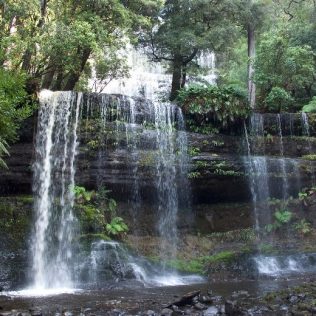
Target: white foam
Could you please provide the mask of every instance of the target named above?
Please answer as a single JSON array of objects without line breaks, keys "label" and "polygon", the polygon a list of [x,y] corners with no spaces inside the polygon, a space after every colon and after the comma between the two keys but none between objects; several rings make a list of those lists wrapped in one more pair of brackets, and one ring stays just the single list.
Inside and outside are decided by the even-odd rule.
[{"label": "white foam", "polygon": [[29,288],[22,290],[18,291],[14,291],[2,292],[1,294],[6,296],[17,297],[37,297],[54,296],[64,294],[73,294],[83,291],[79,289],[65,288],[52,288],[48,289],[42,288]]},{"label": "white foam", "polygon": [[181,275],[171,274],[170,275],[166,274],[168,275],[156,276],[158,277],[153,277],[152,280],[156,285],[161,286],[173,286],[186,285],[198,283],[201,283],[205,281],[203,277],[197,275],[179,276]]}]

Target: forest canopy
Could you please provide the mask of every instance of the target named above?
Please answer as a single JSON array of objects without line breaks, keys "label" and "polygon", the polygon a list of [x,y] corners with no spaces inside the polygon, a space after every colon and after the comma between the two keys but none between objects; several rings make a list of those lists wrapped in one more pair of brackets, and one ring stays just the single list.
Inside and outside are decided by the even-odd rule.
[{"label": "forest canopy", "polygon": [[248,94],[248,100],[252,106],[261,111],[279,112],[284,111],[315,111],[316,77],[315,65],[316,57],[316,5],[314,0],[164,0],[40,0],[1,0],[0,5],[0,62],[1,66],[0,79],[0,141],[2,145],[15,139],[17,129],[21,120],[30,115],[37,92],[42,89],[59,90],[74,90],[89,91],[88,81],[94,68],[97,79],[108,82],[115,78],[119,78],[129,75],[126,61],[118,52],[125,49],[127,44],[144,48],[152,61],[168,63],[168,70],[172,75],[172,84],[170,88],[170,100],[176,99],[179,91],[187,86],[187,78],[198,71],[204,71],[198,64],[198,57],[204,53],[213,52],[216,56],[217,87],[231,86]]}]

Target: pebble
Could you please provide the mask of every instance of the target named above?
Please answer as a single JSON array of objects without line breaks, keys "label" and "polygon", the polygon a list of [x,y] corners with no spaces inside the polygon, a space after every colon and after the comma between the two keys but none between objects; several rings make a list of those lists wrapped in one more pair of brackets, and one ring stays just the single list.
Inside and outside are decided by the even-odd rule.
[{"label": "pebble", "polygon": [[204,304],[197,302],[199,303],[197,303],[193,306],[198,310],[203,310],[207,308]]},{"label": "pebble", "polygon": [[173,312],[174,311],[168,308],[164,308],[161,312],[161,316],[171,316]]},{"label": "pebble", "polygon": [[206,308],[208,309],[203,312],[203,316],[215,316],[219,314],[219,311],[217,307],[214,306],[210,306],[212,307]]},{"label": "pebble", "polygon": [[154,316],[157,314],[154,312],[155,311],[149,310],[147,311],[142,315],[147,316]]}]

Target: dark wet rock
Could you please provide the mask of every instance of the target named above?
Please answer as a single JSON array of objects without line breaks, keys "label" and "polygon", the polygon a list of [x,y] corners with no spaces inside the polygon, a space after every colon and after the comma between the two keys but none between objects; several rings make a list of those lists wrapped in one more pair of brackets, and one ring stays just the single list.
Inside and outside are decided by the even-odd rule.
[{"label": "dark wet rock", "polygon": [[242,315],[242,312],[239,306],[237,301],[235,301],[227,300],[225,303],[225,313],[229,316],[237,316]]},{"label": "dark wet rock", "polygon": [[210,296],[204,295],[199,295],[198,299],[199,301],[200,302],[206,304],[204,303],[211,304],[212,302],[212,300]]},{"label": "dark wet rock", "polygon": [[199,303],[195,303],[194,305],[195,309],[199,310],[203,310],[207,308],[208,307],[204,304],[197,302]]},{"label": "dark wet rock", "polygon": [[179,316],[184,315],[184,312],[181,310],[176,310],[178,311],[173,311],[171,316]]},{"label": "dark wet rock", "polygon": [[171,308],[174,312],[178,312],[179,311],[179,307],[177,305],[173,305]]},{"label": "dark wet rock", "polygon": [[235,291],[237,292],[233,292],[232,296],[231,296],[233,300],[239,299],[242,298],[246,298],[250,296],[248,292],[249,291]]},{"label": "dark wet rock", "polygon": [[43,314],[41,310],[39,309],[31,309],[29,310],[31,314],[31,316],[42,316]]},{"label": "dark wet rock", "polygon": [[196,291],[188,293],[187,294],[183,296],[178,300],[167,306],[167,308],[172,308],[173,305],[180,307],[180,306],[191,305],[198,303],[198,297],[200,293],[200,291]]}]

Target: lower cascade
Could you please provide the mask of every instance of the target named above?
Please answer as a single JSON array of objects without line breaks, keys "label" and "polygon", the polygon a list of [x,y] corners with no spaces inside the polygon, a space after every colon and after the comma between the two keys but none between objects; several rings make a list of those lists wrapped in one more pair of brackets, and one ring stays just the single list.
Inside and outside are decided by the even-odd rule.
[{"label": "lower cascade", "polygon": [[[287,137],[294,137],[294,128],[292,116],[270,115],[275,119],[274,126],[278,137],[277,156],[273,157],[267,155],[265,151],[268,146],[266,124],[263,114],[253,113],[250,118],[248,126],[244,126],[246,149],[247,155],[244,159],[245,166],[248,171],[248,180],[252,198],[253,215],[257,237],[260,244],[258,249],[259,255],[253,258],[257,268],[259,275],[276,277],[287,276],[295,274],[313,273],[316,267],[314,254],[290,255],[277,256],[261,254],[260,245],[271,247],[278,244],[273,235],[275,231],[282,228],[284,236],[282,243],[283,247],[290,247],[292,242],[289,230],[296,226],[294,225],[290,226],[290,222],[294,216],[288,207],[291,203],[302,212],[304,212],[302,205],[297,205],[293,197],[298,196],[306,196],[300,191],[302,188],[301,177],[302,163],[297,159],[293,159],[290,157],[285,157],[283,136],[284,131],[288,133]],[[300,131],[302,135],[309,135],[309,126],[307,116],[303,112],[300,127]],[[308,181],[310,186],[314,185],[314,169],[313,164],[309,162],[309,171]],[[308,139],[308,153],[312,152],[311,142]],[[306,224],[309,228],[308,222],[301,220],[302,225]]]}]

